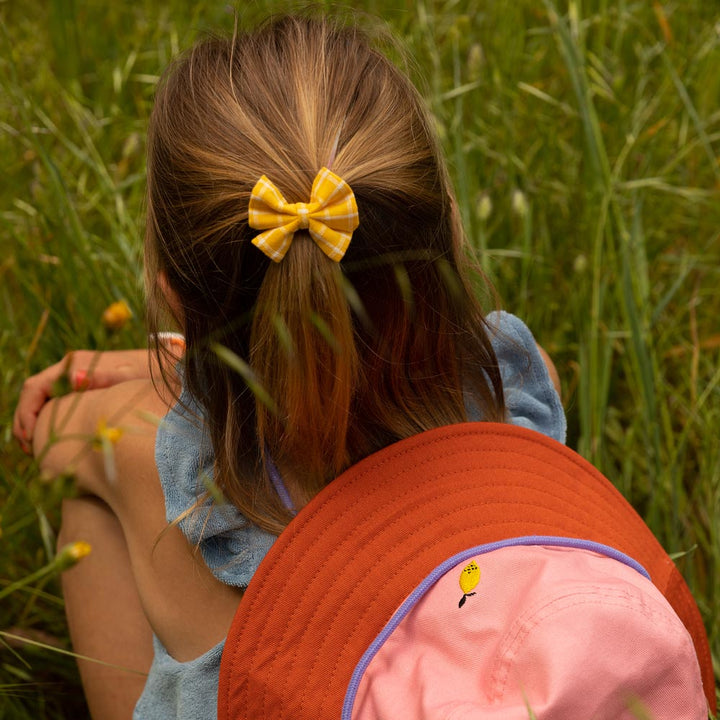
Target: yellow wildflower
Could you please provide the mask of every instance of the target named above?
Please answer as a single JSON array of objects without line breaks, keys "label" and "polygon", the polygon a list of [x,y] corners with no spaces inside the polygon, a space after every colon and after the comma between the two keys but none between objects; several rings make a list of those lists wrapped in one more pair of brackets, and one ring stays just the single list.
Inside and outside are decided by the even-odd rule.
[{"label": "yellow wildflower", "polygon": [[108,306],[102,315],[102,322],[106,329],[113,331],[119,330],[125,325],[132,315],[132,313],[128,305],[123,299]]},{"label": "yellow wildflower", "polygon": [[124,431],[119,427],[108,426],[105,418],[100,418],[97,425],[93,445],[96,449],[100,450],[107,446],[116,444],[122,436]]},{"label": "yellow wildflower", "polygon": [[75,541],[63,547],[55,558],[55,566],[61,571],[68,569],[85,557],[91,552],[91,545],[84,541]]}]

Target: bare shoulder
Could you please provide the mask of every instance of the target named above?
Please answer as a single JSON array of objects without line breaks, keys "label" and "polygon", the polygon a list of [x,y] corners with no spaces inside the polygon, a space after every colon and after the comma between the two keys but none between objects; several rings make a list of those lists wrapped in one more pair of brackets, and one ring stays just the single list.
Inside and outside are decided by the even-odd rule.
[{"label": "bare shoulder", "polygon": [[559,396],[562,395],[560,378],[554,362],[542,346],[536,343],[539,352],[548,370],[551,381]]}]

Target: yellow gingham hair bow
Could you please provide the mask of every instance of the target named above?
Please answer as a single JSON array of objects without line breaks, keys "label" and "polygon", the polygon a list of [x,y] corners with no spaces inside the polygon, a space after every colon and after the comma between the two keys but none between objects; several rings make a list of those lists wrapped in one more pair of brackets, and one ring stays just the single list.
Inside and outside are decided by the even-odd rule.
[{"label": "yellow gingham hair bow", "polygon": [[280,262],[288,250],[296,230],[307,229],[315,242],[330,259],[339,262],[345,254],[353,232],[359,225],[357,206],[353,192],[347,183],[324,166],[318,173],[313,183],[309,203],[288,203],[275,185],[264,174],[253,188],[248,209],[248,223],[252,228],[265,231],[256,236],[251,242],[275,262]]}]

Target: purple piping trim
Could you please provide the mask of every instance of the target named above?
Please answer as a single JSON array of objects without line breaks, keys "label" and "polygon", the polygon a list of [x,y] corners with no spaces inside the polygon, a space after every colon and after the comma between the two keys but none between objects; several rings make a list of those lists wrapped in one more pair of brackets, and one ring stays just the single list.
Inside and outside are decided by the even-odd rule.
[{"label": "purple piping trim", "polygon": [[440,578],[458,564],[475,556],[487,553],[504,547],[537,545],[567,547],[595,552],[616,560],[634,569],[650,581],[650,576],[642,565],[625,554],[609,546],[586,540],[552,536],[524,536],[478,546],[461,552],[445,561],[431,572],[416,588],[398,609],[391,619],[364,653],[353,673],[346,693],[340,720],[351,720],[352,710],[361,680],[370,663],[387,639],[418,602]]},{"label": "purple piping trim", "polygon": [[278,470],[269,454],[266,454],[266,467],[272,483],[278,495],[286,508],[294,514],[296,514],[296,511],[286,487]]}]

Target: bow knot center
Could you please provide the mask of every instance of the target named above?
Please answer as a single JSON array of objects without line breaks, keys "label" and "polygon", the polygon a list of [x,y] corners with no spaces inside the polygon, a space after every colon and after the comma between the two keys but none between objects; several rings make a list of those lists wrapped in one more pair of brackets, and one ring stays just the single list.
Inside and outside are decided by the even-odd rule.
[{"label": "bow knot center", "polygon": [[309,225],[309,217],[310,211],[306,204],[299,204],[297,208],[297,215],[299,219],[299,229],[308,229]]}]

